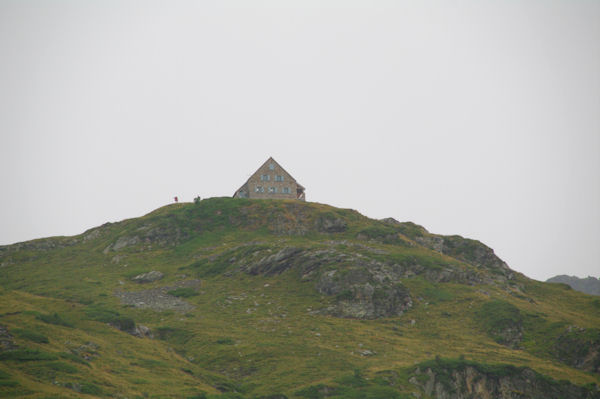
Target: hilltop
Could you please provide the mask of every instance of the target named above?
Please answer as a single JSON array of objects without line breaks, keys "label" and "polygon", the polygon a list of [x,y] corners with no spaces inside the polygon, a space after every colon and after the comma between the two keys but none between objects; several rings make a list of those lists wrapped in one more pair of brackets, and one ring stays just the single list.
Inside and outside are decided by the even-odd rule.
[{"label": "hilltop", "polygon": [[489,397],[600,398],[600,300],[560,285],[534,281],[511,269],[482,242],[457,236],[436,235],[415,223],[370,219],[355,211],[314,203],[293,201],[213,198],[194,204],[171,204],[141,217],[95,227],[78,236],[46,238],[0,247],[0,396],[35,398],[84,397],[260,398],[450,398]]}]

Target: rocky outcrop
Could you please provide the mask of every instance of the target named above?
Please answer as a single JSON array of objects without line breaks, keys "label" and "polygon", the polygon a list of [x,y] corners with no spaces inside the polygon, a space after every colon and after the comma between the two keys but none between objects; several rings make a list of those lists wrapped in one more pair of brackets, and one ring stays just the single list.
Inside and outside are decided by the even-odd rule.
[{"label": "rocky outcrop", "polygon": [[596,399],[600,398],[598,387],[581,387],[565,381],[557,381],[542,375],[531,369],[523,367],[519,368],[508,365],[488,365],[459,360],[438,360],[424,363],[415,370],[409,382],[421,389],[425,395],[439,399],[494,399],[498,398],[507,399],[532,399],[536,398],[553,399]]},{"label": "rocky outcrop", "polygon": [[414,304],[407,288],[400,283],[393,285],[373,285],[368,282],[361,284],[354,284],[347,287],[336,295],[336,303],[320,311],[319,313],[330,314],[338,317],[342,317],[364,319],[372,319],[382,317],[387,317],[400,316]]},{"label": "rocky outcrop", "polygon": [[476,267],[487,269],[491,271],[499,278],[503,280],[509,280],[514,277],[513,272],[504,261],[494,254],[493,249],[478,241],[461,237],[457,235],[449,236],[438,235],[429,233],[424,227],[410,222],[399,222],[392,218],[381,219],[381,221],[401,234],[418,244],[435,251],[462,261]]},{"label": "rocky outcrop", "polygon": [[497,340],[497,342],[502,344],[510,348],[519,349],[521,343],[523,339],[523,328],[522,324],[510,323],[505,326],[493,332],[494,336]]},{"label": "rocky outcrop", "polygon": [[127,248],[137,247],[141,250],[147,249],[153,245],[161,247],[165,247],[174,246],[181,243],[189,238],[189,233],[178,226],[173,220],[168,223],[156,224],[151,223],[145,224],[138,228],[132,233],[120,236],[117,240],[104,249],[104,253],[120,251]]},{"label": "rocky outcrop", "polygon": [[331,214],[327,214],[320,216],[317,220],[317,230],[321,232],[332,233],[336,233],[343,232],[347,230],[347,224],[345,220],[341,218]]},{"label": "rocky outcrop", "polygon": [[6,326],[0,325],[0,353],[4,351],[8,351],[12,350],[17,349],[17,345],[15,344],[14,339],[12,335],[8,330]]},{"label": "rocky outcrop", "polygon": [[104,233],[110,223],[108,223],[101,226],[90,229],[78,236],[64,237],[53,237],[37,239],[29,241],[21,242],[10,245],[0,246],[0,260],[3,255],[24,250],[45,252],[73,246],[100,238]]},{"label": "rocky outcrop", "polygon": [[296,265],[304,263],[300,255],[303,255],[303,249],[294,247],[285,247],[274,254],[261,258],[258,262],[247,265],[245,269],[249,274],[256,275],[262,274],[263,275],[274,275],[279,274],[288,269]]},{"label": "rocky outcrop", "polygon": [[494,254],[493,249],[476,240],[467,239],[457,235],[451,236],[440,236],[430,234],[422,237],[416,237],[415,241],[428,248],[463,261],[477,267],[489,269],[511,278],[512,274],[507,264]]},{"label": "rocky outcrop", "polygon": [[167,286],[145,290],[137,291],[117,291],[113,294],[120,299],[122,304],[133,306],[137,308],[145,308],[160,311],[172,310],[183,313],[193,310],[194,306],[188,302],[177,297],[169,294],[169,292],[179,288],[197,288],[201,285],[199,280],[187,280],[178,282],[172,286]]},{"label": "rocky outcrop", "polygon": [[494,341],[509,348],[518,349],[523,339],[524,333],[524,327],[523,316],[518,308],[512,304],[508,302],[500,300],[495,300],[484,303],[476,313],[477,320]]},{"label": "rocky outcrop", "polygon": [[454,264],[439,265],[421,264],[417,257],[409,257],[397,262],[374,259],[370,256],[380,258],[381,253],[370,251],[365,256],[364,245],[356,247],[356,251],[343,252],[336,249],[332,248],[312,249],[297,247],[284,247],[275,251],[260,246],[253,252],[252,248],[247,248],[241,257],[231,255],[224,254],[219,256],[220,259],[230,259],[240,270],[252,275],[277,275],[288,270],[295,270],[303,281],[315,281],[315,287],[320,293],[334,298],[334,304],[321,312],[343,317],[371,318],[397,316],[401,314],[412,306],[412,299],[406,288],[402,285],[401,280],[419,275],[434,283],[453,282],[472,284],[489,282],[486,275],[474,270]]},{"label": "rocky outcrop", "polygon": [[[375,281],[382,281],[386,279],[393,281],[398,281],[403,278],[409,278],[419,275],[434,283],[447,282],[454,282],[470,284],[485,283],[489,282],[485,275],[481,274],[476,271],[450,264],[432,266],[419,263],[419,258],[409,257],[401,261],[385,260],[377,260],[358,252],[342,252],[335,249],[311,249],[295,247],[285,247],[272,254],[270,249],[261,248],[242,259],[235,259],[241,270],[253,275],[276,275],[293,268],[299,271],[304,280],[314,278],[323,272],[334,269],[336,265],[341,264],[340,269],[364,269],[367,273],[372,274]],[[373,251],[376,256],[381,253]]]},{"label": "rocky outcrop", "polygon": [[82,239],[75,237],[53,237],[51,238],[45,238],[28,241],[5,246],[0,246],[0,257],[5,254],[23,250],[40,251],[48,251],[67,247],[76,245],[80,243]]},{"label": "rocky outcrop", "polygon": [[335,304],[324,309],[319,312],[342,317],[349,317],[367,319],[400,315],[412,306],[412,300],[407,289],[399,281],[407,275],[406,271],[400,267],[389,267],[382,263],[367,258],[359,254],[350,255],[332,249],[310,250],[294,247],[285,247],[277,252],[242,267],[247,273],[269,275],[280,274],[286,270],[294,268],[299,272],[302,279],[306,281],[315,281],[315,288],[322,294],[333,297]]},{"label": "rocky outcrop", "polygon": [[554,346],[554,352],[556,356],[560,361],[573,367],[594,373],[600,374],[600,329],[586,329],[575,326],[569,326],[557,339]]},{"label": "rocky outcrop", "polygon": [[575,276],[559,275],[546,280],[546,282],[553,283],[563,283],[569,285],[572,289],[591,295],[600,295],[600,279],[590,276],[586,278],[579,278]]}]

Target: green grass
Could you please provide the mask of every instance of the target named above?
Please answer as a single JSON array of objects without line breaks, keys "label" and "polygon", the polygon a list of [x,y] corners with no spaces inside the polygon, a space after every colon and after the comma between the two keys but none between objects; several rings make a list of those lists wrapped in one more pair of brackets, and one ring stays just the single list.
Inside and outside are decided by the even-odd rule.
[{"label": "green grass", "polygon": [[434,304],[439,302],[452,301],[453,297],[452,293],[442,287],[444,286],[439,285],[434,287],[426,288],[423,294],[430,302]]},{"label": "green grass", "polygon": [[60,326],[73,327],[73,324],[64,320],[59,314],[55,312],[56,313],[50,314],[40,314],[36,316],[37,319],[49,324],[59,325]]},{"label": "green grass", "polygon": [[0,353],[0,360],[5,361],[17,361],[21,362],[30,361],[53,360],[57,360],[57,356],[51,353],[45,352],[39,350],[23,349],[17,349],[17,350],[5,352]]},{"label": "green grass", "polygon": [[25,339],[35,343],[41,343],[45,344],[49,343],[48,337],[44,335],[29,329],[16,329],[12,331],[15,335],[17,337]]}]

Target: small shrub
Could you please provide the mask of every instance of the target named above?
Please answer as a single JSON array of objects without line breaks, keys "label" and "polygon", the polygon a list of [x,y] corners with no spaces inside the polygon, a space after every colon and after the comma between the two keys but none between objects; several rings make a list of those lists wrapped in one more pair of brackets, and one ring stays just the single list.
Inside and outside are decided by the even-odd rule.
[{"label": "small shrub", "polygon": [[[219,397],[222,398],[231,398],[230,394],[228,394],[235,391],[239,388],[238,387],[235,383],[227,381],[219,381],[215,386],[216,389],[222,392],[225,392]],[[237,396],[233,396],[236,397],[240,397],[239,395]],[[238,394],[234,394],[232,395],[236,395]]]},{"label": "small shrub", "polygon": [[66,373],[71,374],[77,373],[78,369],[75,367],[69,364],[62,362],[56,361],[58,362],[53,362],[45,364],[44,367],[51,370],[58,372]]},{"label": "small shrub", "polygon": [[423,293],[426,298],[432,303],[436,303],[440,302],[449,301],[453,299],[453,297],[451,293],[438,286],[439,287],[432,287],[425,289],[424,293]]},{"label": "small shrub", "polygon": [[400,237],[397,230],[391,226],[383,225],[378,226],[374,226],[368,227],[360,231],[357,235],[359,238],[363,238],[380,242],[386,244],[400,244],[404,242]]},{"label": "small shrub", "polygon": [[131,331],[135,329],[135,324],[134,320],[129,317],[123,316],[117,312],[112,310],[96,307],[91,307],[87,309],[86,308],[85,313],[88,318],[92,320],[107,323],[117,328],[122,331]]},{"label": "small shrub", "polygon": [[66,352],[63,352],[59,353],[60,358],[69,360],[79,364],[82,364],[91,367],[89,363],[75,354]]},{"label": "small shrub", "polygon": [[112,310],[106,309],[99,307],[93,306],[85,309],[85,315],[91,320],[98,321],[106,323],[110,323],[118,318],[121,315],[117,312]]},{"label": "small shrub", "polygon": [[363,378],[361,374],[360,370],[356,369],[353,375],[345,376],[335,381],[345,387],[352,387],[354,388],[368,386],[368,381]]},{"label": "small shrub", "polygon": [[296,392],[297,397],[298,396],[304,397],[308,399],[321,399],[327,396],[332,396],[335,392],[335,388],[321,384],[317,384],[319,385],[310,386],[300,390]]},{"label": "small shrub", "polygon": [[17,337],[26,339],[32,342],[38,343],[42,343],[46,344],[49,343],[49,339],[45,336],[34,331],[29,330],[25,329],[16,329],[12,331]]},{"label": "small shrub", "polygon": [[49,315],[42,314],[36,315],[36,319],[40,320],[46,323],[56,325],[68,327],[73,327],[73,324],[70,323],[66,321],[57,313],[52,313],[54,314],[47,314]]},{"label": "small shrub", "polygon": [[224,393],[218,396],[214,396],[212,395],[208,398],[223,399],[244,399],[244,398],[241,394],[229,392],[228,393]]},{"label": "small shrub", "polygon": [[131,331],[135,329],[135,323],[133,319],[128,317],[117,317],[117,318],[111,321],[110,324],[122,331]]},{"label": "small shrub", "polygon": [[341,301],[349,301],[353,299],[354,297],[354,295],[352,291],[350,290],[344,290],[337,294],[336,296],[336,300]]},{"label": "small shrub", "polygon": [[174,290],[168,291],[168,294],[177,297],[181,297],[186,298],[199,295],[198,294],[198,293],[195,289],[187,287],[185,288],[178,288]]},{"label": "small shrub", "polygon": [[154,330],[154,333],[157,338],[163,340],[168,341],[174,344],[180,345],[184,345],[193,337],[193,333],[189,331],[182,329],[163,326],[164,327],[159,327]]},{"label": "small shrub", "polygon": [[[87,298],[81,298],[77,299],[77,302],[84,305],[90,305],[94,303],[93,299],[89,298],[85,297]],[[94,284],[102,284],[99,282],[94,282]]]},{"label": "small shrub", "polygon": [[101,388],[94,384],[90,383],[82,383],[81,386],[81,393],[86,394],[100,396],[103,394],[103,390]]}]

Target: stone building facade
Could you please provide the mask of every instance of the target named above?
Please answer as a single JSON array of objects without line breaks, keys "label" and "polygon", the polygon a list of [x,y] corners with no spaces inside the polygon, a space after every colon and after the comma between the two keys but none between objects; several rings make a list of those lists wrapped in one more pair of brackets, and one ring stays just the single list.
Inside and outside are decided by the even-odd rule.
[{"label": "stone building facade", "polygon": [[271,157],[270,157],[233,195],[234,198],[269,199],[297,199],[305,202],[305,188],[301,185]]}]

